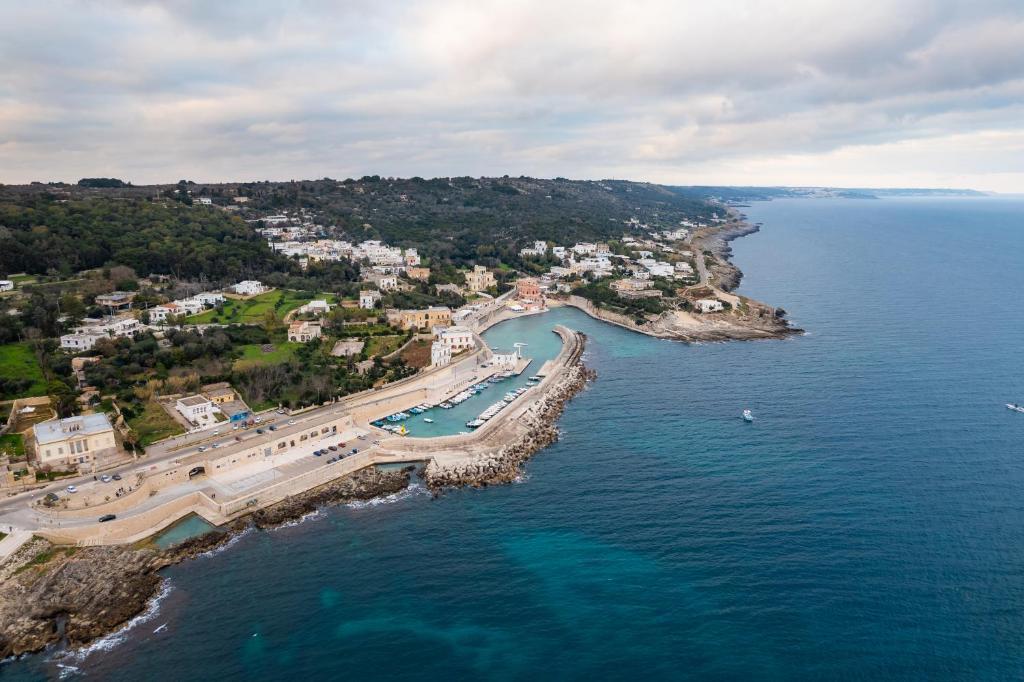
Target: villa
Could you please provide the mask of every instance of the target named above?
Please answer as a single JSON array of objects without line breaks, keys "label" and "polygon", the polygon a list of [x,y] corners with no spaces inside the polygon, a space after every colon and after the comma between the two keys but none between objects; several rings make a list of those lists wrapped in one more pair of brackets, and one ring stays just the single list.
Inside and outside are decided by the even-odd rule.
[{"label": "villa", "polygon": [[36,458],[39,466],[73,466],[87,464],[93,461],[97,456],[114,450],[117,446],[113,428],[106,414],[99,413],[45,421],[33,426]]},{"label": "villa", "polygon": [[288,334],[288,338],[289,342],[305,343],[320,338],[322,333],[321,325],[319,321],[294,321],[289,325]]}]

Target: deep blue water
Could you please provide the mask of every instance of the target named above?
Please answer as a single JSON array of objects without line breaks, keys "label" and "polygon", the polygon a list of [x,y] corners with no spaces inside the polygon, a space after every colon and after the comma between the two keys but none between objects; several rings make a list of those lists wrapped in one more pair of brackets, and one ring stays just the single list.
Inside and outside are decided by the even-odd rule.
[{"label": "deep blue water", "polygon": [[[1020,679],[1024,673],[1024,416],[1007,411],[1002,403],[1024,400],[1024,202],[1003,199],[931,200],[798,200],[756,204],[747,213],[766,228],[735,243],[735,261],[746,272],[742,292],[786,308],[809,335],[784,341],[689,346],[642,337],[565,310],[508,323],[501,334],[526,334],[538,324],[568,323],[590,335],[587,359],[599,379],[570,405],[561,421],[562,439],[529,463],[525,482],[504,487],[451,492],[436,500],[414,492],[385,505],[335,508],[288,529],[249,533],[225,551],[167,570],[173,588],[152,620],[134,627],[116,647],[70,662],[94,679],[505,679],[879,679]],[[54,665],[37,656],[0,672],[13,679],[43,677]],[[744,406],[758,417],[749,426],[738,418]]]}]

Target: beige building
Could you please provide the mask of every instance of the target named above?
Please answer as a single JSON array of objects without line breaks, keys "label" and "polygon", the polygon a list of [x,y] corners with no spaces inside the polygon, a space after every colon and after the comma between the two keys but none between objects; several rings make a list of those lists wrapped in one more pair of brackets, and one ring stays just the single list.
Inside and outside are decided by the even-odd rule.
[{"label": "beige building", "polygon": [[484,291],[493,286],[496,286],[496,281],[493,273],[488,270],[485,266],[475,265],[473,271],[465,274],[466,283],[469,290],[475,292]]},{"label": "beige building", "polygon": [[33,431],[37,463],[41,466],[77,466],[91,463],[99,455],[113,450],[117,447],[113,428],[106,414],[99,413],[46,421],[35,425]]},{"label": "beige building", "polygon": [[428,281],[430,274],[430,269],[426,267],[406,267],[406,276],[410,279],[422,281]]},{"label": "beige building", "polygon": [[316,321],[294,321],[289,325],[288,334],[288,341],[293,342],[304,343],[321,337],[322,330],[320,322]]},{"label": "beige building", "polygon": [[452,321],[452,312],[450,308],[437,306],[421,310],[396,310],[388,312],[388,322],[404,330],[415,329],[425,329],[429,330],[436,326],[449,326]]}]

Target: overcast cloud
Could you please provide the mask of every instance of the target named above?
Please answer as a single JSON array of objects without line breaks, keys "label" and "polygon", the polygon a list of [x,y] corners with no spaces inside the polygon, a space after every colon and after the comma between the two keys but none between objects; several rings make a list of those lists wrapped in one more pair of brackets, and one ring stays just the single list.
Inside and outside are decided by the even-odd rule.
[{"label": "overcast cloud", "polygon": [[5,2],[0,9],[0,183],[115,176],[138,183],[364,176],[521,175],[632,179],[684,184],[772,184],[866,186],[949,186],[1024,193],[1024,2],[794,0],[767,2],[433,0],[422,2],[218,2]]}]

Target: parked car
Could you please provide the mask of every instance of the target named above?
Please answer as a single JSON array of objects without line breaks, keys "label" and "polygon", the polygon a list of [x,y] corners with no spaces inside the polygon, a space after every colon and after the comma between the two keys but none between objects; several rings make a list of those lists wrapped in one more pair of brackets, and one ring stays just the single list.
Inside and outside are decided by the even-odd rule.
[{"label": "parked car", "polygon": [[322,450],[317,450],[313,452],[314,456],[318,457],[322,456],[323,452]]},{"label": "parked car", "polygon": [[100,517],[99,517],[98,521],[101,522],[108,522],[116,519],[116,515],[114,514],[107,514]]},{"label": "parked car", "polygon": [[264,433],[264,429],[260,428],[259,427],[256,431],[257,434],[262,434]]},{"label": "parked car", "polygon": [[115,473],[112,477],[113,480],[118,481],[122,480],[122,478],[120,474],[119,473]]},{"label": "parked car", "polygon": [[261,423],[263,419],[261,416],[256,416],[253,421],[258,424],[259,423]]},{"label": "parked car", "polygon": [[272,423],[269,427],[269,428],[271,431],[275,431],[277,430],[277,426],[273,424]]},{"label": "parked car", "polygon": [[221,431],[220,429],[215,429],[211,434],[215,436],[220,435]]},{"label": "parked car", "polygon": [[361,440],[365,440],[367,439],[367,435],[365,434],[358,436],[358,439]]},{"label": "parked car", "polygon": [[72,494],[77,492],[77,487],[73,485],[69,485],[66,489],[67,492]]},{"label": "parked car", "polygon": [[199,446],[197,451],[201,453],[207,450],[207,447],[205,446]]},{"label": "parked car", "polygon": [[100,481],[104,483],[109,483],[112,479],[113,478],[109,475],[105,474],[100,476]]},{"label": "parked car", "polygon": [[234,424],[232,427],[232,430],[237,430],[239,429],[239,425],[238,424]]},{"label": "parked car", "polygon": [[297,422],[293,419],[289,419],[287,423],[289,425],[293,425]]},{"label": "parked car", "polygon": [[353,448],[350,450],[350,454],[357,454],[358,450],[357,448]]},{"label": "parked car", "polygon": [[218,443],[214,443],[210,446],[213,448],[218,448],[220,444]]}]

